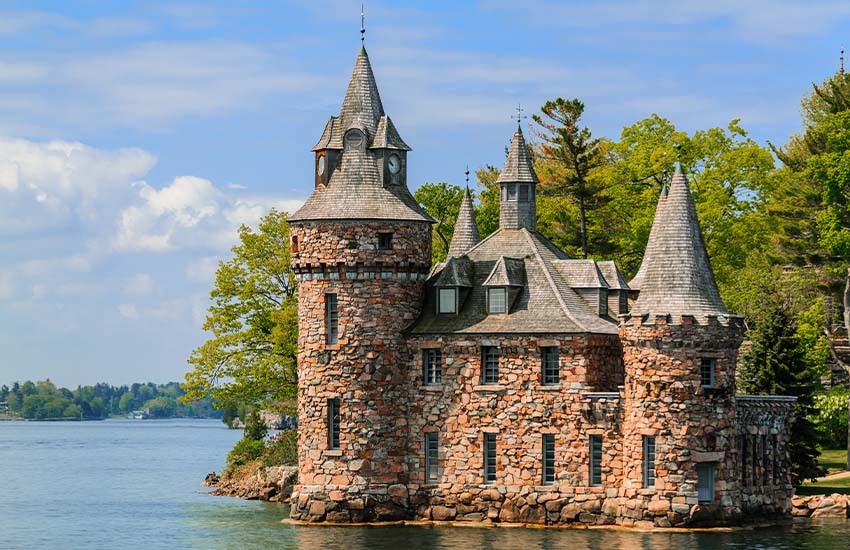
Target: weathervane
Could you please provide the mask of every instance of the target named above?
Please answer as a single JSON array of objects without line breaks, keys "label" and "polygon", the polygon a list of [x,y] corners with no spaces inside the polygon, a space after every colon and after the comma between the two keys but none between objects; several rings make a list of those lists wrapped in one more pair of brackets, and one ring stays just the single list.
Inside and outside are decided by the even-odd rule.
[{"label": "weathervane", "polygon": [[469,190],[469,176],[470,172],[467,164],[465,174],[466,183],[466,187],[467,193]]},{"label": "weathervane", "polygon": [[839,72],[840,74],[844,74],[845,70],[844,69],[844,49],[841,49],[840,62]]},{"label": "weathervane", "polygon": [[521,106],[522,105],[518,103],[517,108],[516,107],[517,115],[510,117],[513,118],[511,119],[516,118],[518,126],[518,128],[521,124],[521,120],[523,119],[527,119],[527,116],[523,115],[522,114],[524,110]]},{"label": "weathervane", "polygon": [[360,31],[361,35],[361,44],[365,44],[365,16],[364,3],[361,3],[361,27]]}]

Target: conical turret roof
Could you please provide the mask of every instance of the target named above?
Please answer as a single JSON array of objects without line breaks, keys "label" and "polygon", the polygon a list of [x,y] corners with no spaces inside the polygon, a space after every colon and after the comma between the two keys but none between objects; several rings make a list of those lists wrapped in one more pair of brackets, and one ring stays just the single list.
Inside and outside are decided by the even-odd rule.
[{"label": "conical turret roof", "polygon": [[521,129],[519,125],[513,137],[505,165],[497,180],[497,183],[538,183],[538,178],[534,170],[530,153]]},{"label": "conical turret roof", "polygon": [[460,257],[474,246],[479,243],[481,239],[475,218],[473,204],[473,200],[469,189],[467,186],[463,196],[451,243],[447,255],[449,257]]},{"label": "conical turret roof", "polygon": [[[646,271],[657,245],[660,224],[653,223],[648,239],[640,267],[634,277],[628,283],[630,290],[640,290],[646,275]],[[666,199],[668,194],[668,189],[666,185],[662,189],[657,205],[655,215],[656,219],[660,217],[663,208],[666,203]]]},{"label": "conical turret roof", "polygon": [[668,314],[674,317],[685,315],[701,316],[727,314],[727,310],[721,299],[710,264],[687,179],[681,169],[677,169],[666,197],[659,202],[651,232],[651,247],[647,249],[643,279],[640,283],[640,295],[631,310],[631,315],[658,314]]}]

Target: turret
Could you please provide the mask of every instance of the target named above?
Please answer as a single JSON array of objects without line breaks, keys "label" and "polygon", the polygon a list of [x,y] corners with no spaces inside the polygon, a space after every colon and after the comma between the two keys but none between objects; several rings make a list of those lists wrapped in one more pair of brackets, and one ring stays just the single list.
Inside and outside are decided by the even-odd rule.
[{"label": "turret", "polygon": [[652,501],[666,501],[654,505],[679,514],[675,521],[694,522],[697,517],[724,519],[740,513],[736,437],[735,367],[743,330],[741,318],[729,315],[720,297],[709,261],[686,176],[678,169],[666,194],[660,199],[641,271],[640,292],[628,315],[621,316],[620,335],[623,346],[625,368],[623,450],[625,469],[624,487],[634,496]]},{"label": "turret", "polygon": [[500,186],[501,195],[500,204],[500,229],[518,229],[525,228],[532,231],[536,231],[536,185],[539,180],[533,168],[531,156],[520,126],[518,126],[512,140],[506,162],[497,182]]},{"label": "turret", "polygon": [[408,354],[402,331],[418,317],[431,257],[431,218],[419,207],[406,186],[407,146],[384,111],[366,50],[361,49],[338,117],[331,117],[315,147],[316,187],[301,209],[290,216],[293,266],[299,286],[298,406],[299,410],[299,481],[292,498],[292,518],[305,520],[338,522],[400,519],[407,516],[406,499],[388,497],[388,488],[407,482],[403,459],[407,448],[406,409],[408,400],[403,380]]},{"label": "turret", "polygon": [[468,185],[464,193],[455,225],[451,243],[448,251],[447,258],[459,257],[480,242],[480,234],[476,223],[473,204],[473,200]]}]

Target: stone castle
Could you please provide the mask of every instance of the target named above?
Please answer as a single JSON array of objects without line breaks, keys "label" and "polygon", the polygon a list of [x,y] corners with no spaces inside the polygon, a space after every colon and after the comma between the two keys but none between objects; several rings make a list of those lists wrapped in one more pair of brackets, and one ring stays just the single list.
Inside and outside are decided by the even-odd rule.
[{"label": "stone castle", "polygon": [[572,260],[536,230],[536,176],[522,131],[517,127],[501,177],[500,229],[481,240],[467,188],[446,262],[431,266],[432,219],[414,200],[406,183],[409,148],[384,110],[367,53],[361,48],[338,116],[329,119],[315,147],[315,189],[302,208],[290,217],[292,267],[299,285],[299,481],[292,496],[291,518],[311,522],[365,522],[407,519],[547,524],[608,524],[664,527],[726,524],[757,516],[787,513],[793,493],[786,450],[794,398],[736,395],[735,369],[743,332],[742,318],[728,314],[715,283],[686,177],[679,169],[660,197],[643,262],[635,278],[627,283],[612,261]]}]

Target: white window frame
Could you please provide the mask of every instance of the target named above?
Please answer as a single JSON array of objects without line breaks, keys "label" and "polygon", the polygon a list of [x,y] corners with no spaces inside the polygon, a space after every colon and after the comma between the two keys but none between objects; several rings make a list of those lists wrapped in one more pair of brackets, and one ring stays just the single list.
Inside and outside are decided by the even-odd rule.
[{"label": "white window frame", "polygon": [[[457,299],[458,289],[453,287],[438,287],[437,292],[437,314],[457,314]],[[445,306],[450,306],[450,308],[444,307]]]},{"label": "white window frame", "polygon": [[[508,307],[508,291],[506,287],[492,287],[487,289],[487,310],[489,314],[506,314]],[[503,306],[501,311],[497,310],[492,307],[492,297],[497,294],[501,293],[504,299],[501,305]]]}]

